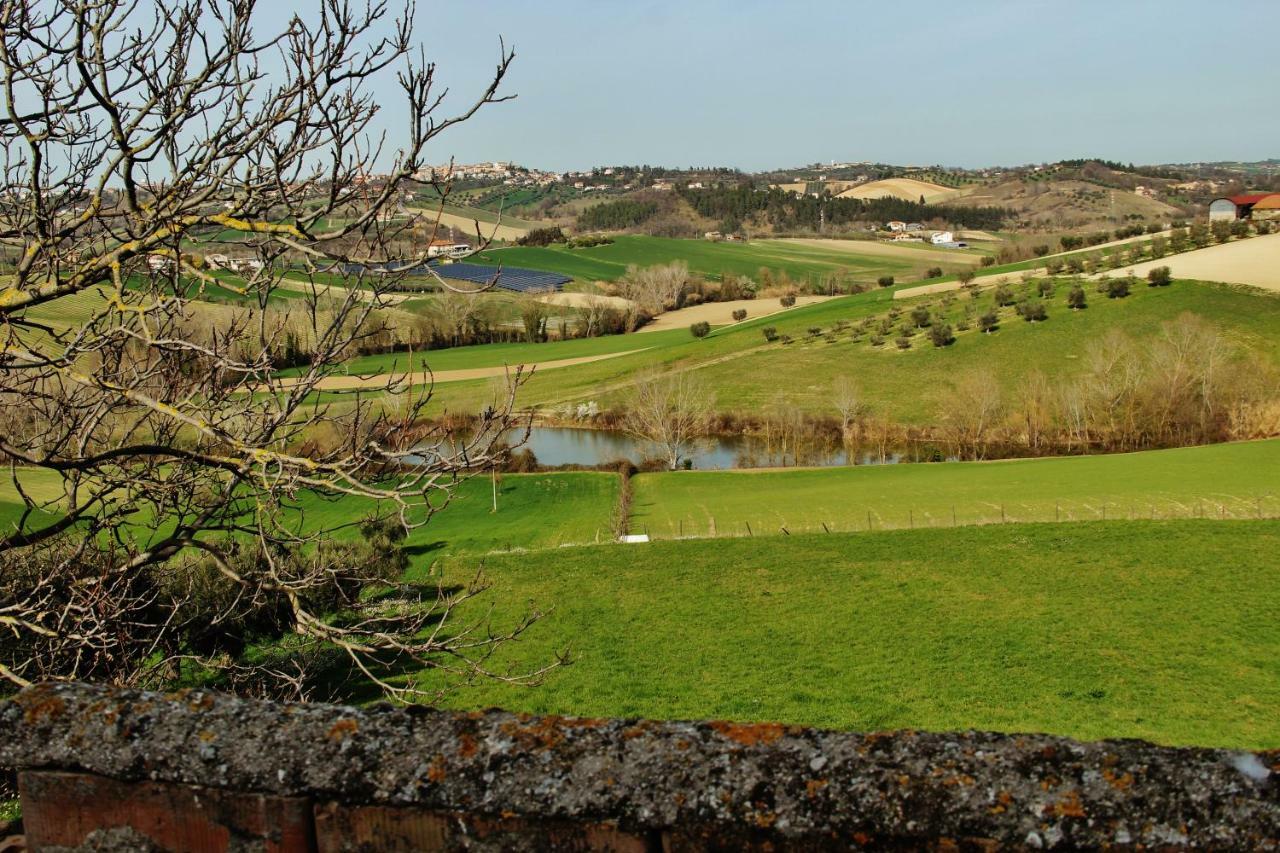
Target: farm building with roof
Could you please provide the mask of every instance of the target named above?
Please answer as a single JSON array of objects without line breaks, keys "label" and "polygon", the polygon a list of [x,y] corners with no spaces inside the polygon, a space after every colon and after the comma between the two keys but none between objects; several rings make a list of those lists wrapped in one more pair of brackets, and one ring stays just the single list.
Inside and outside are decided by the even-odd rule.
[{"label": "farm building with roof", "polygon": [[1253,218],[1256,213],[1259,218],[1264,217],[1269,218],[1280,215],[1280,193],[1263,193],[1224,197],[1214,200],[1209,207],[1209,220],[1229,220]]}]

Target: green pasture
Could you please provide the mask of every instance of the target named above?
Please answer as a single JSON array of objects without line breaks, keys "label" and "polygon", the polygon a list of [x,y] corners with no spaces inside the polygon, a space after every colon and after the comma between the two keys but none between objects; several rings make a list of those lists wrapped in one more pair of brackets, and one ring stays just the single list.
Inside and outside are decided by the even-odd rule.
[{"label": "green pasture", "polygon": [[[676,333],[642,352],[535,375],[522,391],[521,406],[547,407],[593,399],[606,406],[621,401],[638,372],[654,367],[693,368],[713,394],[719,411],[758,412],[771,407],[792,407],[816,414],[835,414],[829,398],[834,380],[843,375],[857,380],[867,411],[905,423],[935,422],[944,412],[947,397],[958,379],[969,373],[990,369],[1011,395],[1024,376],[1037,369],[1051,380],[1069,379],[1086,371],[1089,348],[1112,329],[1120,329],[1141,343],[1160,333],[1161,325],[1189,312],[1212,324],[1241,353],[1280,363],[1280,295],[1248,288],[1182,280],[1162,289],[1138,285],[1126,299],[1109,299],[1084,282],[1089,307],[1075,312],[1065,305],[1070,282],[1060,279],[1052,296],[1042,300],[1049,312],[1046,322],[1027,323],[1011,307],[998,309],[1002,324],[996,333],[982,334],[975,319],[994,305],[992,290],[979,291],[976,300],[961,292],[948,301],[942,294],[894,302],[890,291],[880,289],[718,328],[704,341]],[[894,341],[914,306],[929,305],[936,318],[956,328],[969,310],[971,329],[955,332],[956,342],[946,348],[933,348],[924,329],[916,330],[908,350],[899,350]],[[449,382],[436,386],[436,404],[454,411],[479,406],[489,393],[487,382]],[[872,332],[895,306],[902,312],[882,346],[873,346],[869,334],[857,334],[856,324],[864,318],[873,318]],[[767,343],[761,331],[767,325],[793,340]],[[1026,293],[1026,285],[1015,283],[1015,294]],[[648,334],[627,337],[641,342]]]},{"label": "green pasture", "polygon": [[[595,716],[772,721],[856,730],[890,729],[1044,731],[1085,739],[1136,737],[1164,743],[1244,748],[1280,748],[1280,624],[1272,617],[1280,603],[1280,521],[1127,521],[1052,525],[1021,525],[585,547],[486,558],[495,626],[510,624],[532,605],[554,610],[490,664],[532,669],[567,647],[573,660],[534,689],[482,681],[449,697],[452,706]],[[478,565],[469,558],[444,562],[443,581],[464,583]]]},{"label": "green pasture", "polygon": [[[421,370],[424,364],[437,371],[520,365],[667,347],[690,340],[688,330],[678,329],[635,335],[613,335],[591,338],[580,338],[536,343],[518,342],[489,344],[421,351],[414,353],[402,352],[362,356],[343,363],[347,373],[364,375]],[[300,369],[281,371],[284,376],[296,375]]]},{"label": "green pasture", "polygon": [[634,476],[631,530],[658,538],[685,536],[763,536],[810,531],[855,531],[1021,522],[1181,518],[1244,519],[1280,516],[1280,439],[1134,453],[985,462],[879,465],[829,468],[653,473]]},{"label": "green pasture", "polygon": [[[479,254],[475,261],[556,272],[577,278],[612,281],[622,276],[629,265],[646,266],[684,260],[692,271],[706,276],[743,275],[757,278],[761,267],[776,273],[783,272],[798,282],[813,280],[816,284],[827,274],[842,272],[859,281],[873,281],[882,275],[894,275],[902,281],[919,278],[924,270],[933,265],[958,268],[972,265],[950,263],[955,254],[939,249],[937,262],[857,253],[846,249],[813,247],[781,240],[759,240],[747,242],[717,242],[620,234],[611,244],[590,248],[570,249],[562,245],[546,247],[514,247],[490,250]],[[928,247],[913,244],[913,248],[922,249]]]}]

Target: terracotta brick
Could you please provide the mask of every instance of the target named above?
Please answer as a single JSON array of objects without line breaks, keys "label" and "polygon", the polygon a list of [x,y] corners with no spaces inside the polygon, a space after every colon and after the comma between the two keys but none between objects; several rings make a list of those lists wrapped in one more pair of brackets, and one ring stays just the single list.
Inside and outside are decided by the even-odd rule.
[{"label": "terracotta brick", "polygon": [[49,846],[80,846],[93,833],[97,839],[111,839],[119,850],[132,843],[143,847],[147,842],[161,849],[194,853],[221,853],[225,851],[262,851],[266,853],[286,853],[315,850],[311,807],[308,799],[233,792],[203,787],[145,782],[122,782],[91,774],[27,770],[18,775],[27,843],[34,851]]}]

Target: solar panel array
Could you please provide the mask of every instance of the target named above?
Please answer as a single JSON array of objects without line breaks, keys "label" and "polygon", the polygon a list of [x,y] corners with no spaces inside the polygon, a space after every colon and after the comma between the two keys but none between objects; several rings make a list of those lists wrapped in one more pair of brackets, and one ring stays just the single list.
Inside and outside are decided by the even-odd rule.
[{"label": "solar panel array", "polygon": [[478,284],[488,284],[496,279],[495,286],[499,289],[523,293],[536,292],[559,292],[573,278],[559,274],[521,268],[503,267],[465,263],[450,263],[446,264],[433,265],[435,272],[444,278]]}]

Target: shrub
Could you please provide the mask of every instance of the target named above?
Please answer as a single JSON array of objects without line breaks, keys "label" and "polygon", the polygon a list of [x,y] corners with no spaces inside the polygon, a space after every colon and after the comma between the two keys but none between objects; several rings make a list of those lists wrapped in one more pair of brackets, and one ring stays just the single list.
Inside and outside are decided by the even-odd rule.
[{"label": "shrub", "polygon": [[1015,296],[1011,288],[1006,285],[1001,285],[996,290],[994,294],[994,299],[997,305],[1002,306],[1007,306],[1015,303]]},{"label": "shrub", "polygon": [[1037,287],[1038,294],[1043,298],[1051,298],[1055,292],[1055,283],[1050,279],[1045,279],[1038,282]]},{"label": "shrub", "polygon": [[1078,256],[1073,256],[1065,260],[1067,268],[1072,274],[1079,274],[1085,272],[1085,264],[1083,259]]},{"label": "shrub", "polygon": [[710,324],[704,321],[693,323],[690,327],[690,333],[696,338],[704,338],[710,333],[711,329]]},{"label": "shrub", "polygon": [[940,278],[943,274],[943,270],[939,267],[930,267],[925,274],[925,278],[927,279]]},{"label": "shrub", "polygon": [[996,260],[993,256],[982,256],[980,259],[980,266],[985,267],[989,267],[994,265]]},{"label": "shrub", "polygon": [[786,345],[793,342],[792,336],[783,334],[780,339],[782,344]]},{"label": "shrub", "polygon": [[1050,250],[1050,246],[1046,244],[1039,244],[1032,247],[1033,254],[1038,257],[1042,257],[1048,254]]},{"label": "shrub", "polygon": [[732,312],[732,317],[736,322],[740,322],[746,319],[748,312],[744,309],[737,309]]},{"label": "shrub", "polygon": [[877,347],[883,346],[885,342],[884,336],[879,334],[872,334],[869,339],[872,346]]},{"label": "shrub", "polygon": [[1046,260],[1046,268],[1049,273],[1053,275],[1058,275],[1064,270],[1066,263],[1064,259],[1060,257],[1053,257]]},{"label": "shrub", "polygon": [[814,326],[812,327],[808,327],[807,332],[812,337],[817,337],[821,335],[823,331],[821,327]]},{"label": "shrub", "polygon": [[1087,303],[1085,291],[1080,284],[1075,284],[1068,293],[1067,298],[1067,303],[1068,307],[1074,310],[1079,310],[1087,307]]},{"label": "shrub", "polygon": [[968,331],[971,327],[970,319],[964,318],[956,322],[956,331]]},{"label": "shrub", "polygon": [[1128,297],[1130,291],[1130,284],[1128,278],[1120,278],[1116,279],[1111,279],[1107,281],[1106,295],[1111,299]]},{"label": "shrub", "polygon": [[790,308],[796,304],[796,296],[793,294],[787,294],[779,298],[780,305],[785,308]]},{"label": "shrub", "polygon": [[905,350],[910,348],[912,344],[911,343],[910,338],[904,335],[895,339],[896,346],[901,350]]},{"label": "shrub", "polygon": [[950,325],[939,323],[932,326],[929,333],[930,340],[935,347],[944,347],[953,343],[955,338]]},{"label": "shrub", "polygon": [[979,317],[979,328],[984,333],[990,333],[999,329],[999,319],[998,315],[994,310],[990,310]]},{"label": "shrub", "polygon": [[973,270],[967,269],[957,273],[957,279],[963,287],[967,287],[972,283],[976,276]]},{"label": "shrub", "polygon": [[921,328],[930,326],[932,321],[931,317],[931,313],[928,307],[922,305],[913,309],[911,313],[911,318],[915,326]]},{"label": "shrub", "polygon": [[888,276],[882,276],[877,279],[877,282],[880,287],[890,287],[894,285],[895,281],[895,277],[890,275]]},{"label": "shrub", "polygon": [[1168,286],[1172,280],[1170,267],[1166,266],[1154,267],[1149,271],[1147,277],[1149,286],[1154,287]]},{"label": "shrub", "polygon": [[775,326],[767,326],[760,329],[767,342],[773,342],[777,340],[779,336]]}]

